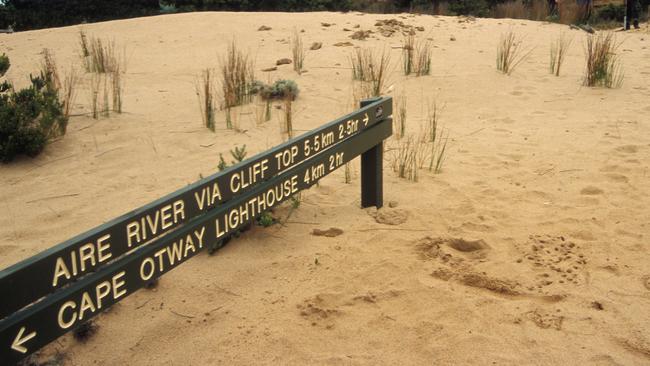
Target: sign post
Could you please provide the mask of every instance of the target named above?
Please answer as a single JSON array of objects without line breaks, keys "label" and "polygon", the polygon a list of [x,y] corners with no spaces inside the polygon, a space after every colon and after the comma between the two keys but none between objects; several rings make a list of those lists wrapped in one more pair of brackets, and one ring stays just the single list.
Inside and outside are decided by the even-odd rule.
[{"label": "sign post", "polygon": [[[70,248],[60,245],[0,272],[0,283],[4,287],[1,299],[4,311],[0,316],[0,360],[2,365],[13,364],[82,324],[212,245],[230,236],[265,212],[315,184],[321,179],[358,156],[362,156],[362,167],[370,163],[370,168],[362,168],[362,195],[369,195],[365,203],[381,207],[382,171],[382,141],[392,135],[391,98],[379,98],[369,101],[358,111],[274,148],[189,187],[162,198],[144,207],[88,232],[93,238],[106,229],[110,233],[116,230],[127,230],[126,242],[104,240],[76,247],[77,243],[85,241],[83,234],[64,243],[71,243]],[[163,223],[157,232],[151,233],[147,241],[132,247],[128,246],[129,225],[148,225],[153,222]],[[249,181],[244,189],[243,174],[264,175],[265,170],[275,173]],[[205,208],[205,197],[220,192],[211,208]],[[50,285],[60,279],[63,283],[43,291],[43,286],[30,287],[30,283]],[[173,227],[165,227],[164,221],[171,226],[174,215],[183,219]],[[52,252],[73,253],[69,259],[60,254],[52,258]],[[152,211],[159,212],[154,220],[144,214]],[[207,191],[201,190],[209,181],[213,186]],[[94,266],[83,274],[83,265]],[[42,270],[51,264],[53,271]],[[37,293],[29,293],[29,289],[39,289]],[[74,260],[68,267],[66,260]],[[12,283],[14,292],[9,291]],[[332,130],[336,136],[329,135]]]},{"label": "sign post", "polygon": [[[383,205],[383,140],[369,150],[363,153],[361,159],[361,206],[364,208],[375,206],[380,209]],[[361,101],[360,106],[362,108],[375,102],[382,98],[374,98]],[[377,112],[380,118],[384,111],[378,109]]]}]

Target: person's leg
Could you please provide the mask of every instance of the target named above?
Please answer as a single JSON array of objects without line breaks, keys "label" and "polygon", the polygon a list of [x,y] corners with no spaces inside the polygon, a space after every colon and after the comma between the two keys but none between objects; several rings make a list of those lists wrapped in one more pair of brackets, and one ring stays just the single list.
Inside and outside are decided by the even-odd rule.
[{"label": "person's leg", "polygon": [[624,27],[625,30],[629,30],[630,28],[631,17],[632,13],[632,9],[634,5],[634,0],[626,0],[625,4],[626,6],[625,22]]},{"label": "person's leg", "polygon": [[640,1],[638,0],[632,0],[634,5],[632,17],[633,21],[633,24],[635,29],[639,29],[639,18],[641,11],[640,7],[641,9]]}]

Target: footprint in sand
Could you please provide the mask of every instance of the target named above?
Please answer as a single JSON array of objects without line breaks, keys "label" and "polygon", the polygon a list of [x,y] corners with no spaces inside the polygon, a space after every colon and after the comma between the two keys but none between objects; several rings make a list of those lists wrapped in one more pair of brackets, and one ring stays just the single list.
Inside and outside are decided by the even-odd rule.
[{"label": "footprint in sand", "polygon": [[615,149],[618,152],[629,154],[637,153],[638,151],[638,147],[634,145],[622,145],[624,146],[620,146]]},{"label": "footprint in sand", "polygon": [[650,275],[649,275],[642,277],[642,282],[644,286],[647,290],[650,290]]},{"label": "footprint in sand", "polygon": [[300,316],[310,322],[312,326],[322,326],[327,329],[332,329],[335,325],[335,320],[347,313],[341,308],[369,305],[399,297],[404,291],[394,290],[379,292],[369,291],[359,295],[349,297],[334,293],[322,293],[306,299],[301,303],[296,306],[299,311]]},{"label": "footprint in sand", "polygon": [[604,193],[605,192],[601,189],[597,187],[593,186],[587,186],[580,191],[580,194],[585,195],[600,195]]},{"label": "footprint in sand", "polygon": [[540,309],[536,309],[523,314],[526,318],[534,323],[538,327],[543,329],[547,329],[551,328],[557,330],[561,330],[564,317],[562,316],[547,312]]},{"label": "footprint in sand", "polygon": [[466,286],[490,291],[498,295],[513,296],[521,295],[522,293],[518,289],[520,285],[514,281],[503,279],[494,278],[481,273],[463,270],[452,270],[445,268],[438,268],[430,274],[433,277],[445,281],[454,280]]},{"label": "footprint in sand", "polygon": [[428,236],[414,241],[415,246],[414,250],[420,259],[425,260],[437,260],[454,267],[464,266],[464,259],[475,260],[485,258],[490,248],[488,244],[483,239],[473,240],[468,240],[461,238],[433,238]]},{"label": "footprint in sand", "polygon": [[406,222],[408,217],[408,211],[400,209],[381,208],[382,209],[369,213],[374,216],[376,222],[381,224],[390,225],[400,225]]},{"label": "footprint in sand", "polygon": [[490,225],[473,223],[474,222],[465,222],[459,227],[460,231],[464,231],[463,230],[476,232],[487,233],[496,231],[496,229]]},{"label": "footprint in sand", "polygon": [[581,246],[561,236],[537,235],[531,235],[528,242],[522,245],[517,245],[517,249],[523,254],[523,257],[516,260],[517,263],[525,263],[531,266],[537,274],[534,284],[527,288],[532,291],[536,290],[541,293],[545,287],[553,285],[556,287],[571,284],[580,284],[587,261],[586,257],[582,252]]},{"label": "footprint in sand", "polygon": [[343,313],[335,307],[330,306],[329,303],[333,295],[320,294],[304,300],[303,303],[296,305],[299,310],[300,316],[310,321],[312,326],[324,325],[325,329],[332,329],[334,325],[333,319],[340,316]]},{"label": "footprint in sand", "polygon": [[608,180],[618,183],[622,183],[625,184],[629,183],[629,180],[627,176],[621,174],[617,174],[611,173],[613,174],[608,174],[604,175],[606,176]]}]

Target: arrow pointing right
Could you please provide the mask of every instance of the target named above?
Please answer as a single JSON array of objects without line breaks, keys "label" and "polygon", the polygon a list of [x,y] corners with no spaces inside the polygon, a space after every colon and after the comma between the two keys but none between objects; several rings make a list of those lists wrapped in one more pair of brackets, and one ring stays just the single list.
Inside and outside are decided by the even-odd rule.
[{"label": "arrow pointing right", "polygon": [[22,326],[12,344],[11,348],[14,350],[24,354],[28,351],[26,347],[23,346],[24,343],[30,340],[35,337],[36,337],[37,333],[36,331],[30,333],[23,337],[23,333],[24,335],[26,328]]}]

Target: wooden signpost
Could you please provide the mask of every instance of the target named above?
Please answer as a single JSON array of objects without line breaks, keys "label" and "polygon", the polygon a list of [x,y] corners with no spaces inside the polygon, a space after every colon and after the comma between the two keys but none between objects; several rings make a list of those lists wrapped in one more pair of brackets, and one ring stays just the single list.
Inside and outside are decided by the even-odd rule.
[{"label": "wooden signpost", "polygon": [[298,192],[308,188],[344,164],[361,155],[362,207],[382,206],[382,164],[383,140],[392,135],[392,97],[365,100],[359,110],[195,183],[25,260],[0,272],[0,364],[16,362],[78,326],[215,243],[227,238],[240,228]]}]

